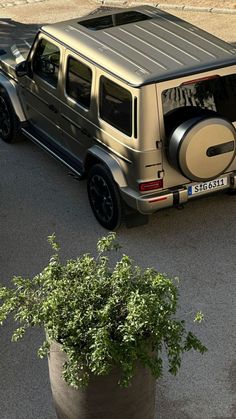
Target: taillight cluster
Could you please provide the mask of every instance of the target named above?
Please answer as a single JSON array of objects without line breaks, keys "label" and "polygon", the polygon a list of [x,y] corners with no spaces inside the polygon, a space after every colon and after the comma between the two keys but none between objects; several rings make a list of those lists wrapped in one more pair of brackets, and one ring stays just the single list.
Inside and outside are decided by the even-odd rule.
[{"label": "taillight cluster", "polygon": [[139,190],[140,192],[144,192],[154,190],[163,188],[163,179],[157,179],[157,180],[145,182],[140,183],[139,186]]}]

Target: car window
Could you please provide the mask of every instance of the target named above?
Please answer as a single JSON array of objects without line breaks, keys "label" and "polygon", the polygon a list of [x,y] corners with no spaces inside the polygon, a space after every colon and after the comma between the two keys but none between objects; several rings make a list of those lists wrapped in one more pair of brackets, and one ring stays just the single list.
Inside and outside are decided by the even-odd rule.
[{"label": "car window", "polygon": [[200,80],[194,80],[166,90],[162,94],[162,102],[166,131],[171,128],[171,121],[180,116],[182,111],[183,116],[187,117],[191,117],[195,116],[199,113],[208,111],[209,115],[214,112],[222,116],[232,122],[236,121],[236,109],[235,105],[236,87],[236,75],[234,74],[224,76],[215,76]]},{"label": "car window", "polygon": [[37,45],[35,53],[33,57],[33,72],[46,81],[54,87],[56,87],[58,82],[58,77],[60,58],[60,51],[58,47],[45,39],[41,39]]},{"label": "car window", "polygon": [[66,79],[66,91],[67,95],[74,99],[77,103],[87,108],[90,108],[91,93],[92,75],[92,71],[88,66],[83,63],[72,57],[69,57],[68,59]]},{"label": "car window", "polygon": [[98,16],[98,17],[86,20],[80,21],[78,23],[83,26],[91,30],[96,30],[94,31],[106,29],[113,27],[120,26],[131,23],[145,21],[143,20],[148,20],[152,19],[152,17],[142,13],[134,11],[127,11],[129,12],[119,13],[115,13],[110,15],[104,16]]},{"label": "car window", "polygon": [[100,80],[100,101],[99,105],[100,117],[105,121],[130,137],[132,134],[132,96],[130,92],[124,88],[103,76],[102,76]]}]

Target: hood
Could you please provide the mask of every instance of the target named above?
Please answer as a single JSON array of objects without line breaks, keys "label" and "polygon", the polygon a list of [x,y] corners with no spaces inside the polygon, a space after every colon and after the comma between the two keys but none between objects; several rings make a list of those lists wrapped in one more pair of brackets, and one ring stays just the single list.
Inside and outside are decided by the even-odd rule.
[{"label": "hood", "polygon": [[16,43],[13,44],[9,47],[2,49],[0,49],[0,70],[1,70],[8,75],[14,78],[16,78],[15,69],[16,65],[25,60],[26,60],[32,44],[33,42],[33,38],[30,39],[25,41],[18,44]]}]

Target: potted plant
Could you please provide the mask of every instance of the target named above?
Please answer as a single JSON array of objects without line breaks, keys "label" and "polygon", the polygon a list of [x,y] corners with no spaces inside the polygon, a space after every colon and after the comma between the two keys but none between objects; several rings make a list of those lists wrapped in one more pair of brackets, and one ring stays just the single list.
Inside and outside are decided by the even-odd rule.
[{"label": "potted plant", "polygon": [[[58,419],[154,419],[155,380],[162,375],[163,365],[163,357],[167,359],[170,373],[176,374],[181,364],[181,357],[184,352],[193,349],[202,353],[207,349],[193,333],[186,330],[184,321],[175,319],[178,300],[178,290],[174,280],[150,268],[144,270],[134,264],[128,255],[122,255],[111,268],[107,252],[120,248],[115,233],[111,233],[97,242],[98,253],[96,257],[86,254],[62,264],[59,258],[59,247],[53,235],[48,238],[54,252],[47,266],[33,278],[13,277],[13,288],[0,287],[0,324],[12,313],[18,325],[11,339],[15,341],[22,337],[27,329],[32,326],[43,326],[46,331],[46,338],[39,351],[40,356],[48,355],[52,392]],[[201,320],[203,316],[199,312],[195,320]]]}]

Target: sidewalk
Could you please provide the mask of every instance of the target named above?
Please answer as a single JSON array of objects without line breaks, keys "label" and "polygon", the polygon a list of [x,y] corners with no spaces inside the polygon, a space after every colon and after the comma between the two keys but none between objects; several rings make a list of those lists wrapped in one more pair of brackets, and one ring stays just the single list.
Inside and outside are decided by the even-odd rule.
[{"label": "sidewalk", "polygon": [[127,6],[132,6],[144,4],[150,4],[161,9],[172,10],[186,11],[197,12],[207,12],[225,14],[236,14],[236,0],[225,0],[221,1],[217,0],[198,0],[197,2],[193,0],[162,0],[158,1],[152,0],[99,0],[94,0],[98,3],[108,6],[120,6],[118,7]]},{"label": "sidewalk", "polygon": [[[196,6],[196,1],[192,0],[162,0],[158,2],[154,0],[142,0],[144,1],[136,0],[96,0],[92,3],[108,6],[124,7],[131,6],[142,4],[151,4],[158,8],[165,9],[180,10],[184,11],[201,12],[208,12],[226,14],[236,14],[236,0],[198,0]],[[0,0],[0,8],[5,8],[17,6],[22,6],[31,5],[35,3],[47,2],[49,0]],[[86,2],[91,4],[91,1]]]}]

